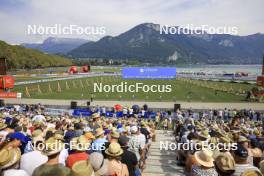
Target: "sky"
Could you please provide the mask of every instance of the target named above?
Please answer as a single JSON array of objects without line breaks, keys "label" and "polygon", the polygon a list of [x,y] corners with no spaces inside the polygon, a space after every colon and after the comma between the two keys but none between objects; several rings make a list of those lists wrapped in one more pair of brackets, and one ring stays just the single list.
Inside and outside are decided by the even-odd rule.
[{"label": "sky", "polygon": [[[260,32],[264,34],[264,16],[263,14],[264,0],[0,0],[0,19],[1,23],[0,30],[0,39],[12,44],[29,43],[37,43],[41,42],[46,38],[50,36],[57,37],[80,38],[91,40],[97,40],[106,35],[116,36],[126,31],[139,24],[147,22],[164,25],[181,26],[191,25],[196,26],[207,25],[211,27],[237,27],[238,35],[248,35]],[[71,25],[79,26],[83,28],[88,27],[90,31],[97,28],[104,29],[102,34],[79,34],[75,33],[69,34],[57,34],[53,35],[49,34],[36,34],[28,33],[28,26],[35,26],[51,27],[55,25],[60,25],[68,27]]]}]

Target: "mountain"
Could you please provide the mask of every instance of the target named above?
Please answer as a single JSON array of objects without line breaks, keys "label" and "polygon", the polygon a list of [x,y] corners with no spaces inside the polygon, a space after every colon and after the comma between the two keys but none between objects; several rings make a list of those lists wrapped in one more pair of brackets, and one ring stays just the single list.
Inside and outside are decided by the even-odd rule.
[{"label": "mountain", "polygon": [[72,61],[69,59],[54,55],[46,54],[37,50],[32,49],[28,49],[22,46],[16,45],[10,45],[4,42],[5,41],[0,41],[0,57],[4,57],[7,58],[8,67],[15,68],[33,68],[46,67],[63,66],[67,66],[72,65]]},{"label": "mountain", "polygon": [[54,54],[65,54],[72,50],[72,49],[76,48],[85,43],[89,42],[89,40],[80,39],[72,38],[59,38],[49,37],[40,44],[32,43],[22,43],[21,45],[27,48],[30,48],[39,50],[47,53]]},{"label": "mountain", "polygon": [[236,64],[244,64],[261,63],[261,59],[264,52],[264,35],[259,33],[253,35],[243,36],[224,34],[210,34],[206,33],[202,34],[163,34],[165,33],[160,34],[160,24],[145,23],[136,26],[133,28],[115,37],[107,36],[96,42],[85,43],[69,52],[68,55],[75,58],[91,58],[126,59],[136,59],[143,62],[160,63],[175,61],[178,63],[195,63],[218,64],[225,64],[229,63]]}]

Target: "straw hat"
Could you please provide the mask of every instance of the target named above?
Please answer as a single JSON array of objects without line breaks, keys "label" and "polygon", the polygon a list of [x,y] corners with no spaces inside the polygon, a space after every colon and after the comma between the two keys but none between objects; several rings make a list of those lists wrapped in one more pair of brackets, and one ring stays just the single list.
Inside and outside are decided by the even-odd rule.
[{"label": "straw hat", "polygon": [[94,140],[95,138],[95,136],[91,133],[93,132],[85,132],[84,136],[88,139],[86,140]]},{"label": "straw hat", "polygon": [[2,130],[6,128],[7,126],[7,125],[1,122],[0,125],[0,130]]},{"label": "straw hat", "polygon": [[33,139],[35,137],[42,136],[43,134],[43,132],[39,129],[35,130],[32,134]]},{"label": "straw hat", "polygon": [[50,131],[54,133],[56,132],[56,129],[52,127],[50,127],[46,130],[49,131]]},{"label": "straw hat", "polygon": [[145,122],[141,122],[141,126],[144,127],[146,127],[147,126]]},{"label": "straw hat", "polygon": [[255,129],[253,133],[255,134],[253,135],[257,135],[255,136],[259,137],[261,136],[261,133],[259,129]]},{"label": "straw hat", "polygon": [[245,171],[240,175],[243,176],[262,176],[261,172],[260,171],[255,169],[256,170],[252,169],[250,169]]},{"label": "straw hat", "polygon": [[62,142],[53,137],[49,138],[45,143],[46,147],[45,146],[44,154],[47,154],[45,155],[50,156],[58,153],[64,149],[64,146]]},{"label": "straw hat", "polygon": [[82,160],[84,161],[79,161],[75,163],[74,164],[72,167],[72,174],[70,175],[75,176],[94,176],[95,174],[93,169],[91,165],[87,160]]},{"label": "straw hat", "polygon": [[58,134],[58,133],[54,135],[54,137],[57,141],[58,140],[64,141],[64,136],[60,134]]},{"label": "straw hat", "polygon": [[259,164],[261,172],[262,172],[263,175],[264,173],[264,160],[262,160]]},{"label": "straw hat", "polygon": [[119,144],[115,142],[114,142],[110,144],[108,149],[106,149],[105,153],[110,156],[116,157],[121,155],[123,154],[123,150],[120,145],[121,144]]},{"label": "straw hat", "polygon": [[198,135],[203,138],[207,138],[206,139],[210,138],[210,136],[208,130],[204,130],[202,131],[198,134]]},{"label": "straw hat", "polygon": [[238,140],[239,144],[241,142],[249,142],[249,141],[246,137],[242,136],[240,136]]},{"label": "straw hat", "polygon": [[111,137],[114,138],[118,139],[120,137],[120,133],[117,131],[112,131],[111,133]]},{"label": "straw hat", "polygon": [[99,118],[101,116],[97,113],[94,113],[92,116],[93,120],[95,118]]},{"label": "straw hat", "polygon": [[34,121],[33,125],[36,127],[40,127],[44,126],[44,123],[41,121]]},{"label": "straw hat", "polygon": [[232,139],[229,138],[227,134],[226,136],[221,136],[219,139],[219,143],[227,144],[232,143]]},{"label": "straw hat", "polygon": [[53,119],[49,116],[47,116],[46,119],[46,121],[49,121]]},{"label": "straw hat", "polygon": [[19,148],[13,148],[9,149],[5,148],[0,151],[0,169],[4,169],[9,167],[13,165],[19,161],[21,157],[21,152]]},{"label": "straw hat", "polygon": [[201,165],[205,167],[213,167],[214,165],[213,153],[209,150],[207,149],[203,149],[203,150],[195,152],[194,156],[195,156],[196,161]]},{"label": "straw hat", "polygon": [[243,135],[248,136],[249,134],[249,130],[247,129],[248,128],[242,127],[241,131],[240,131]]},{"label": "straw hat", "polygon": [[235,163],[234,159],[231,156],[231,155],[226,154],[222,153],[218,155],[215,160],[215,165],[216,163],[217,168],[223,172],[230,171],[234,171],[235,169]]},{"label": "straw hat", "polygon": [[71,149],[79,151],[84,151],[88,150],[88,149],[90,145],[90,141],[83,135],[82,136],[73,138],[71,141]]},{"label": "straw hat", "polygon": [[98,137],[104,134],[104,130],[101,128],[97,128],[95,132],[95,137]]},{"label": "straw hat", "polygon": [[32,143],[43,142],[45,141],[43,137],[40,135],[32,138]]}]

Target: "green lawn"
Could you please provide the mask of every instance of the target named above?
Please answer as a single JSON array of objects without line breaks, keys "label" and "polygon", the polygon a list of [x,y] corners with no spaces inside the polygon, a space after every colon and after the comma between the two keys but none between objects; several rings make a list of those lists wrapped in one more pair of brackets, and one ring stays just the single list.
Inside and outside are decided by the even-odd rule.
[{"label": "green lawn", "polygon": [[[14,91],[18,91],[23,93],[24,98],[56,99],[90,99],[93,95],[95,100],[129,100],[152,101],[184,101],[207,102],[240,102],[245,99],[245,95],[239,95],[236,93],[248,90],[250,90],[254,85],[239,83],[211,82],[213,81],[192,81],[184,79],[166,80],[123,80],[119,77],[95,77],[91,78],[83,78],[79,79],[58,81],[46,83],[35,84],[27,85],[30,94],[30,98],[25,95],[26,86],[16,86]],[[93,82],[101,82],[105,85],[106,84],[120,84],[121,81],[125,81],[129,84],[134,84],[140,82],[150,85],[153,84],[158,84],[162,85],[167,84],[172,84],[172,92],[166,93],[146,93],[142,92],[136,93],[93,93]],[[39,85],[41,92],[38,92],[38,85]],[[58,82],[61,90],[61,92],[58,88]],[[68,86],[65,85],[67,81]],[[232,86],[232,92],[226,92],[231,91]],[[215,91],[216,88],[219,91]]]}]

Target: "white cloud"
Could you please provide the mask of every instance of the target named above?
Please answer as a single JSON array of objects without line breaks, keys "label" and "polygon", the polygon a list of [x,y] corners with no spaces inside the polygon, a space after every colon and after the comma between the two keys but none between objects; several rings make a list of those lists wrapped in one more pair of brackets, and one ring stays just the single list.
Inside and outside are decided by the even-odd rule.
[{"label": "white cloud", "polygon": [[[238,26],[239,35],[246,35],[258,32],[264,33],[264,18],[262,11],[264,4],[264,0],[205,0],[176,0],[172,1],[164,0],[119,0],[36,0],[16,0],[20,2],[14,6],[15,0],[2,0],[0,3],[0,19],[1,23],[0,36],[0,40],[4,40],[10,43],[33,42],[37,42],[42,40],[48,36],[40,36],[26,35],[27,25],[32,24],[38,24],[49,25],[60,24],[67,25],[74,24],[84,26],[89,26],[93,25],[106,27],[106,35],[117,35],[133,27],[138,24],[146,22],[150,22],[173,25],[183,25],[192,24],[195,26],[206,25],[215,26]],[[98,37],[86,36],[75,36],[62,36],[65,37],[76,37],[90,39],[98,39]]]}]

